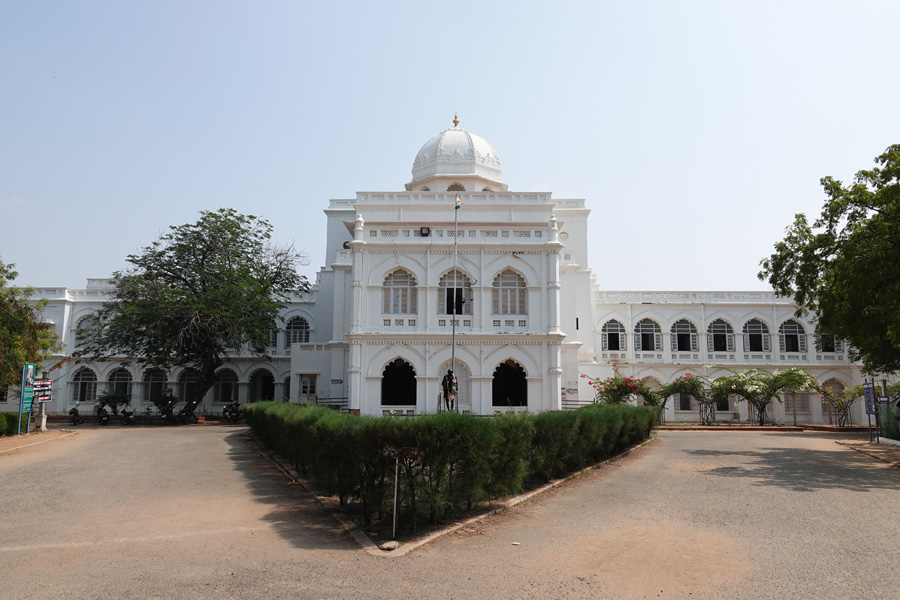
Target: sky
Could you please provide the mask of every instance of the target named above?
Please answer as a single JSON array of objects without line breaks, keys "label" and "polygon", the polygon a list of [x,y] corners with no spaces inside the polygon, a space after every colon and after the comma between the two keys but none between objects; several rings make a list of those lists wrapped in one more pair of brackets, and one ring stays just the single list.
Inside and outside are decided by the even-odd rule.
[{"label": "sky", "polygon": [[310,257],[302,272],[311,280],[328,259],[324,252],[324,210],[331,198],[354,198],[358,191],[402,191],[418,149],[459,115],[460,126],[489,140],[497,151],[511,192],[551,192],[556,199],[583,198],[590,209],[590,263],[601,290],[768,290],[756,273],[797,212],[817,216],[824,200],[819,178],[829,175],[846,182],[900,138],[900,80],[896,70],[900,1],[564,1],[348,2],[155,0],[151,2],[11,0],[0,3],[0,261],[16,264],[18,285],[84,287],[88,278],[106,278],[173,226],[197,221],[200,211],[227,207],[269,219],[279,243],[293,243]]}]

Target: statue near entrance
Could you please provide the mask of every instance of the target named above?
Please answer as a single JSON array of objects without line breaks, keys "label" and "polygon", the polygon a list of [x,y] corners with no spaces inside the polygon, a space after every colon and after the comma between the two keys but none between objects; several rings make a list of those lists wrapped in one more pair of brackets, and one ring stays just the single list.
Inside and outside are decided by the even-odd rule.
[{"label": "statue near entrance", "polygon": [[456,407],[458,392],[458,384],[457,379],[454,375],[452,369],[448,369],[441,382],[442,394],[445,410],[450,411],[454,411]]}]

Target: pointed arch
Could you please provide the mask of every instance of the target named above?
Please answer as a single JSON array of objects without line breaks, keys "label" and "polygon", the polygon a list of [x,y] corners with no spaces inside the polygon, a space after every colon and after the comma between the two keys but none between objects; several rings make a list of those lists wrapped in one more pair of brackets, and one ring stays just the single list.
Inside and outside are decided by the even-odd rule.
[{"label": "pointed arch", "polygon": [[649,318],[644,318],[635,325],[634,334],[634,341],[635,351],[658,352],[662,350],[662,334],[659,325],[653,320]]},{"label": "pointed arch", "polygon": [[471,280],[467,274],[459,269],[450,269],[440,278],[438,292],[438,302],[437,313],[444,315],[472,315],[472,305],[473,293]]},{"label": "pointed arch", "polygon": [[401,357],[389,362],[382,373],[381,390],[381,405],[386,406],[416,406],[416,377],[414,367]]},{"label": "pointed arch", "polygon": [[766,324],[759,319],[751,319],[744,324],[743,329],[743,333],[744,351],[755,352],[767,352],[771,351],[771,347],[769,330]]},{"label": "pointed arch", "polygon": [[708,352],[735,352],[734,333],[730,324],[723,319],[719,318],[711,322],[708,327],[707,334],[707,340]]},{"label": "pointed arch", "polygon": [[626,331],[624,327],[618,320],[610,319],[601,327],[601,346],[602,350],[622,351],[626,350]]},{"label": "pointed arch", "polygon": [[495,368],[492,381],[492,406],[497,407],[528,407],[526,372],[520,364],[511,359],[507,359]]},{"label": "pointed arch", "polygon": [[310,329],[309,322],[303,317],[298,316],[289,320],[285,328],[285,348],[289,349],[293,343],[309,343],[310,337]]},{"label": "pointed arch", "polygon": [[387,274],[382,284],[383,294],[382,314],[396,314],[413,315],[417,314],[417,280],[411,272],[402,268],[397,268]]},{"label": "pointed arch", "polygon": [[96,400],[97,384],[97,377],[94,371],[87,367],[82,367],[75,372],[72,379],[72,387],[73,391],[72,402],[80,402],[92,403]]},{"label": "pointed arch", "polygon": [[528,315],[527,296],[527,286],[525,278],[519,273],[510,268],[506,268],[495,276],[492,285],[492,315]]},{"label": "pointed arch", "polygon": [[686,319],[680,319],[672,325],[671,332],[671,346],[673,352],[697,352],[699,347],[697,330],[693,323]]},{"label": "pointed arch", "polygon": [[779,339],[780,351],[790,353],[807,351],[807,340],[805,331],[802,325],[792,318],[782,323],[779,329]]}]

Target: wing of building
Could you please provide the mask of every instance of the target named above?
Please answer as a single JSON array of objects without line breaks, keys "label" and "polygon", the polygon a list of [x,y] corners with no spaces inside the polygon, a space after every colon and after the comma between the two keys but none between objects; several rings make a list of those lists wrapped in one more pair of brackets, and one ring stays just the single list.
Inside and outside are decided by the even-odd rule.
[{"label": "wing of building", "polygon": [[[511,192],[503,180],[500,159],[490,142],[462,128],[457,122],[428,140],[414,157],[411,181],[400,191],[357,193],[355,198],[331,200],[325,210],[328,265],[319,270],[311,293],[294,301],[283,311],[283,328],[271,334],[271,361],[240,356],[227,362],[200,409],[218,414],[226,402],[264,400],[322,403],[367,415],[431,413],[443,406],[443,378],[451,369],[458,382],[458,410],[482,415],[520,411],[535,412],[573,408],[592,401],[594,393],[583,376],[605,379],[616,371],[660,386],[688,372],[714,377],[731,369],[804,367],[837,389],[861,381],[860,366],[849,361],[846,345],[830,336],[818,336],[814,322],[796,318],[792,301],[767,292],[601,291],[587,262],[589,210],[583,199],[555,199],[547,191]],[[87,364],[69,361],[53,373],[55,395],[50,412],[65,412],[74,401],[92,401],[98,392],[111,387],[131,394],[134,403],[147,403],[166,386],[185,398],[197,379],[192,371],[163,372],[110,362]],[[71,353],[75,348],[75,330],[101,305],[109,288],[106,280],[89,280],[87,289],[41,288],[35,294],[50,301],[46,314]],[[770,407],[776,421],[796,411],[801,422],[829,423],[829,414],[814,394],[798,394],[786,404]],[[697,420],[696,406],[681,398],[667,404],[667,420]],[[719,420],[747,420],[747,405],[719,406]],[[854,422],[863,420],[862,407],[855,407]]]}]

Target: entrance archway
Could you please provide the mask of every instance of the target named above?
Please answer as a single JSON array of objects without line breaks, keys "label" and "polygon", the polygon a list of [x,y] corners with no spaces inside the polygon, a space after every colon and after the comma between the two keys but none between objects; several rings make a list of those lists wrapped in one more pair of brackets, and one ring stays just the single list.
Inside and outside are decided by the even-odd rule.
[{"label": "entrance archway", "polygon": [[510,359],[498,365],[493,375],[492,388],[492,405],[496,407],[528,407],[526,374],[522,366]]},{"label": "entrance archway", "polygon": [[381,386],[381,405],[386,406],[416,406],[416,385],[415,372],[411,364],[399,357],[387,365],[384,370]]}]

